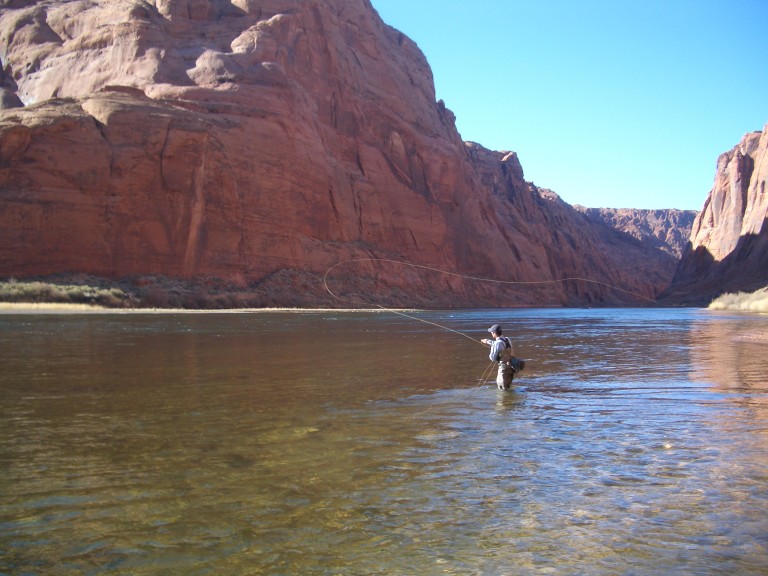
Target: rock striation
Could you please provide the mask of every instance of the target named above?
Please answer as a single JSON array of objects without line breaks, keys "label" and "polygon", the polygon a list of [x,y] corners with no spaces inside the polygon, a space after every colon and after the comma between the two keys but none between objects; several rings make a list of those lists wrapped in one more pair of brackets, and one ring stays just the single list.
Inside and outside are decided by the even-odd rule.
[{"label": "rock striation", "polygon": [[[383,22],[367,0],[11,0],[0,13],[0,52],[3,70],[0,115],[0,275],[18,278],[77,272],[111,279],[157,275],[190,280],[214,277],[262,294],[264,304],[456,306],[568,305],[646,302],[666,286],[677,263],[672,255],[593,221],[552,194],[525,181],[517,156],[461,141],[452,112],[436,99],[430,67],[416,43]],[[418,264],[419,268],[394,264],[394,260]]]},{"label": "rock striation", "polygon": [[713,187],[692,227],[689,246],[683,255],[665,297],[665,301],[700,305],[705,304],[723,293],[744,291],[751,292],[768,285],[768,192],[765,187],[768,176],[768,125],[761,132],[746,133],[738,145],[718,158]]}]

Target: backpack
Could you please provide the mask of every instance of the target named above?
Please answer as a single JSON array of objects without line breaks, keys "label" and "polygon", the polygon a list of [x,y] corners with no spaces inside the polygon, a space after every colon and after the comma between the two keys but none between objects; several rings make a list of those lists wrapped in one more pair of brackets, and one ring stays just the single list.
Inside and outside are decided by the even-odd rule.
[{"label": "backpack", "polygon": [[[514,356],[510,360],[510,365],[512,369],[515,373],[522,371],[525,367],[525,361]],[[505,349],[510,350],[512,347],[508,337],[504,336],[501,337],[505,344]]]},{"label": "backpack", "polygon": [[[512,346],[507,336],[501,336],[502,341],[505,343],[505,349],[507,350],[511,350]],[[496,362],[500,361],[500,358],[498,354],[496,357]]]}]

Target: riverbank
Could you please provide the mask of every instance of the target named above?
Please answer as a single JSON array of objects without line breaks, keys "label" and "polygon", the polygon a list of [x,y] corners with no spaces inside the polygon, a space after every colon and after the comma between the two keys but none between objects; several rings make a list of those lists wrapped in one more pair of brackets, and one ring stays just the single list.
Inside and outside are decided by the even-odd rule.
[{"label": "riverbank", "polygon": [[253,308],[205,309],[171,308],[112,308],[96,305],[64,303],[46,303],[0,302],[0,314],[73,313],[130,314],[227,314],[250,313],[350,313],[354,312],[367,313],[382,313],[386,312],[405,313],[419,312],[415,309],[396,309],[378,308],[368,309],[346,308],[297,308],[275,307]]},{"label": "riverbank", "polygon": [[284,308],[300,308],[307,302],[324,303],[323,298],[332,304],[330,297],[319,288],[308,289],[296,295],[295,301],[285,298],[277,288],[261,286],[241,286],[220,279],[210,278],[178,279],[155,275],[118,279],[107,279],[84,274],[62,274],[53,276],[24,279],[8,278],[0,280],[0,303],[37,307],[41,306],[50,310],[86,310],[103,308],[117,311],[122,310],[170,309],[175,310],[229,310]]},{"label": "riverbank", "polygon": [[112,309],[100,306],[85,304],[59,303],[38,303],[16,302],[0,302],[0,314],[7,313],[30,313],[43,312],[47,313],[56,312],[61,313],[84,312],[112,312],[121,311],[118,309]]},{"label": "riverbank", "polygon": [[[333,296],[324,289],[322,281],[307,275],[302,276],[302,290],[292,290],[287,287],[296,285],[295,278],[285,282],[278,277],[256,285],[243,286],[215,278],[178,279],[161,276],[145,276],[112,280],[83,274],[63,274],[54,276],[25,279],[10,278],[0,279],[0,313],[20,310],[58,312],[139,312],[158,311],[178,313],[190,312],[319,311],[357,311],[410,310],[423,309],[419,306],[404,306],[395,299],[383,306],[366,302],[358,294],[345,301]],[[426,301],[424,308],[432,308]]]},{"label": "riverbank", "polygon": [[728,293],[722,295],[714,300],[707,308],[711,310],[726,310],[752,312],[764,313],[768,313],[768,287],[750,293],[740,292],[734,294]]}]

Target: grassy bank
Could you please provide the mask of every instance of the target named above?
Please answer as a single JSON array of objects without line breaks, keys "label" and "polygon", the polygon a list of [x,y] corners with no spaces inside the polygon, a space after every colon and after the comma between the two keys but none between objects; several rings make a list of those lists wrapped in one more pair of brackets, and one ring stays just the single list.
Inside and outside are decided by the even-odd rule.
[{"label": "grassy bank", "polygon": [[206,286],[190,282],[181,282],[166,278],[158,277],[111,281],[93,277],[76,278],[48,278],[36,280],[18,280],[12,278],[0,281],[0,302],[15,304],[33,304],[86,305],[120,309],[133,308],[218,309],[240,308],[250,305],[258,306],[264,304],[246,294],[217,286]]},{"label": "grassy bank", "polygon": [[102,287],[83,284],[77,284],[55,283],[39,281],[18,281],[14,279],[0,281],[0,302],[19,303],[50,303],[95,305],[113,308],[120,308],[129,307],[135,303],[135,297],[118,287]]},{"label": "grassy bank", "polygon": [[708,308],[712,310],[734,310],[765,313],[768,313],[768,287],[749,293],[740,292],[735,294],[727,293],[720,296],[711,303]]},{"label": "grassy bank", "polygon": [[[321,302],[322,288],[315,278],[299,278],[302,282],[297,283],[293,276],[286,279],[276,274],[272,285],[241,286],[217,278],[176,279],[157,275],[115,279],[108,279],[81,274],[70,274],[44,277],[20,279],[10,278],[0,279],[0,303],[19,304],[29,304],[86,305],[117,309],[146,309],[151,308],[174,309],[215,310],[280,307],[306,307]],[[295,285],[304,286],[302,290],[288,290]],[[295,294],[295,302],[285,295]]]}]

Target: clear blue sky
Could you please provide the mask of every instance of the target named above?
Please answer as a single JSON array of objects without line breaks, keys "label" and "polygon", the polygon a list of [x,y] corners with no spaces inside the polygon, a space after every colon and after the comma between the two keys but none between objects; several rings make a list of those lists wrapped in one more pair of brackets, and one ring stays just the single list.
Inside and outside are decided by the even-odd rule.
[{"label": "clear blue sky", "polygon": [[371,0],[382,19],[414,40],[427,57],[434,74],[437,96],[457,115],[457,127],[463,139],[477,142],[490,149],[517,151],[527,180],[557,192],[566,202],[593,207],[670,208],[700,210],[713,183],[717,157],[737,145],[744,133],[761,130],[768,121],[768,0]]}]

